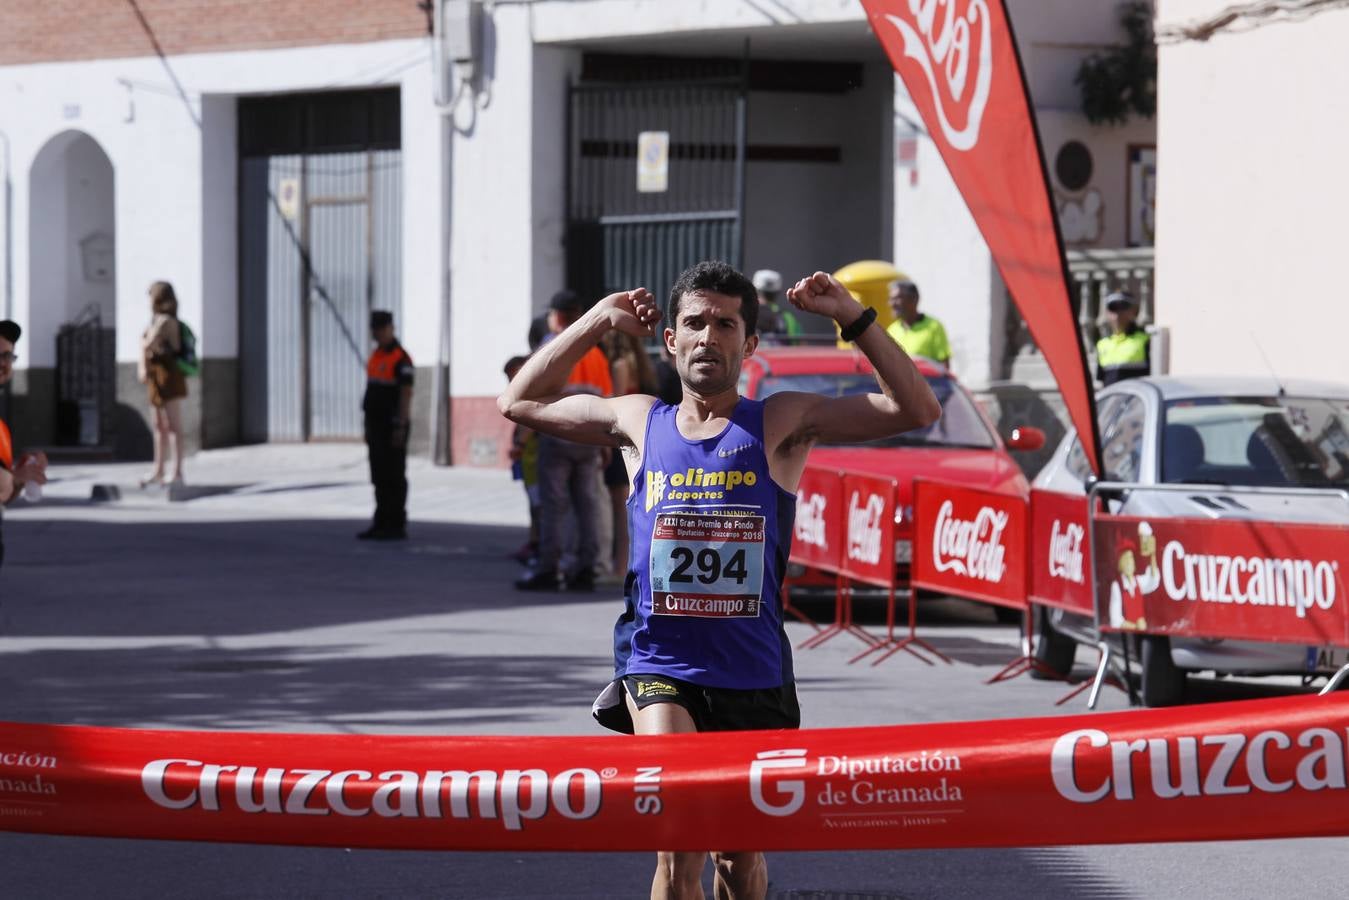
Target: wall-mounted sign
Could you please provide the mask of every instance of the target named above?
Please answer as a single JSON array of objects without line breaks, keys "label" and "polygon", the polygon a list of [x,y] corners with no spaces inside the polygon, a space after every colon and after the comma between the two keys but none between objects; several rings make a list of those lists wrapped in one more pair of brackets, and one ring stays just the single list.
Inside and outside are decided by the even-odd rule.
[{"label": "wall-mounted sign", "polygon": [[668,191],[669,145],[669,133],[662,131],[639,132],[637,146],[637,191],[643,193]]},{"label": "wall-mounted sign", "polygon": [[1152,146],[1131,146],[1129,150],[1128,177],[1129,215],[1127,227],[1127,245],[1132,246],[1150,246],[1154,245],[1156,189],[1156,148]]}]

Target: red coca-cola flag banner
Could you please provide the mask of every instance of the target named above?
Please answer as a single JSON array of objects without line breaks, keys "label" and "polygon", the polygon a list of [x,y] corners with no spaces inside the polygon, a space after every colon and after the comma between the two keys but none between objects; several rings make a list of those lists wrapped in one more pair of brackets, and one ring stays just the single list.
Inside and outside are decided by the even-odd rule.
[{"label": "red coca-cola flag banner", "polygon": [[1032,489],[1030,503],[1030,563],[1029,598],[1032,603],[1059,608],[1090,617],[1094,615],[1094,599],[1091,584],[1090,557],[1090,542],[1086,537],[1088,530],[1088,502],[1085,496]]},{"label": "red coca-cola flag banner", "polygon": [[654,737],[424,737],[150,731],[0,723],[0,829],[34,833],[394,849],[615,851],[736,849],[801,850],[987,847],[1349,835],[1349,795],[1346,784],[1349,696],[1338,694],[1082,716],[848,729],[673,735]]},{"label": "red coca-cola flag banner", "polygon": [[1349,646],[1349,618],[1343,562],[1349,559],[1349,530],[1342,527],[1251,521],[1097,516],[1094,523],[1093,548],[1096,558],[1096,601],[1102,629],[1162,634],[1323,645]]},{"label": "red coca-cola flag banner", "polygon": [[918,479],[914,483],[914,546],[912,579],[913,585],[1016,609],[1026,609],[1026,505],[1022,498],[940,482]]},{"label": "red coca-cola flag banner", "polygon": [[845,543],[840,570],[851,579],[876,586],[889,587],[895,583],[894,530],[896,484],[893,480],[874,476],[844,472],[842,480],[845,520]]},{"label": "red coca-cola flag banner", "polygon": [[832,572],[840,571],[844,545],[846,541],[842,477],[838,472],[807,465],[803,472],[798,489],[794,529],[790,558],[794,562]]},{"label": "red coca-cola flag banner", "polygon": [[1100,473],[1093,393],[1071,299],[1062,240],[1051,200],[1041,146],[1010,21],[1002,0],[862,0],[873,30],[911,96],[985,240],[1009,290],[1053,372],[1093,470]]}]

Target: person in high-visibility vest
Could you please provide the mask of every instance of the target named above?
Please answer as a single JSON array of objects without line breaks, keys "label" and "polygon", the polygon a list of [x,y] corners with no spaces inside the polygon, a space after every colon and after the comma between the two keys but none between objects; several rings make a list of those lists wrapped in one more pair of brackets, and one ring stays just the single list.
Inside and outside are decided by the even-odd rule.
[{"label": "person in high-visibility vest", "polygon": [[762,342],[767,345],[796,343],[802,331],[799,320],[791,309],[778,304],[778,297],[782,289],[782,279],[780,273],[774,270],[762,269],[753,273],[752,282],[758,295],[759,309],[759,325],[758,329]]},{"label": "person in high-visibility vest", "polygon": [[913,281],[901,280],[891,284],[889,301],[895,320],[887,329],[887,333],[911,356],[922,356],[949,367],[951,353],[945,329],[939,321],[918,311],[919,291]]},{"label": "person in high-visibility vest", "polygon": [[375,310],[370,313],[371,338],[377,345],[367,362],[367,386],[363,401],[364,429],[376,506],[371,526],[356,536],[363,540],[406,540],[407,498],[406,459],[415,368],[411,358],[396,338],[393,317],[389,311]]},{"label": "person in high-visibility vest", "polygon": [[1097,377],[1106,386],[1126,379],[1150,375],[1149,334],[1136,323],[1138,304],[1134,297],[1126,291],[1116,291],[1106,296],[1105,303],[1111,334],[1100,339],[1097,344]]}]

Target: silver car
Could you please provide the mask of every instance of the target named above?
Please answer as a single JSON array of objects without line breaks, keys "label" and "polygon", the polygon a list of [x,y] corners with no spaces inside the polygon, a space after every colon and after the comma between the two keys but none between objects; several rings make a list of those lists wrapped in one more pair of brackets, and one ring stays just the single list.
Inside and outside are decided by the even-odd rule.
[{"label": "silver car", "polygon": [[[1108,498],[1109,511],[1131,516],[1239,519],[1349,525],[1349,385],[1302,381],[1279,383],[1270,378],[1165,377],[1136,378],[1107,387],[1096,396],[1104,481],[1134,483],[1140,487]],[[1138,640],[1143,702],[1152,707],[1182,702],[1188,672],[1211,671],[1228,674],[1325,674],[1344,662],[1343,654],[1301,645],[1143,635]],[[1092,620],[1053,609],[1036,609],[1040,635],[1036,655],[1049,669],[1066,675],[1072,666],[1077,642],[1096,644],[1100,638]],[[1084,495],[1091,474],[1077,434],[1070,430],[1034,482],[1035,488]],[[1195,491],[1147,490],[1150,485],[1196,485]],[[1261,493],[1242,488],[1299,488],[1295,494]]]}]

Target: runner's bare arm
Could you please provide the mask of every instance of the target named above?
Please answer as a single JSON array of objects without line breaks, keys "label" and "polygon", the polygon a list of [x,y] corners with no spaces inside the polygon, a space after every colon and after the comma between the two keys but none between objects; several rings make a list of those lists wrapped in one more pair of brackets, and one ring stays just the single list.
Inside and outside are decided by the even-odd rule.
[{"label": "runner's bare arm", "polygon": [[[854,443],[878,439],[928,425],[941,415],[941,407],[927,382],[905,352],[881,329],[874,325],[865,329],[856,342],[875,370],[880,392],[836,398],[793,392],[770,397],[771,437],[776,452],[802,456],[815,442]],[[837,280],[822,271],[801,280],[786,293],[791,303],[801,310],[829,316],[845,329],[866,311]]]},{"label": "runner's bare arm", "polygon": [[639,336],[651,336],[661,316],[654,297],[642,288],[606,296],[569,327],[533,355],[497,400],[501,414],[521,425],[568,440],[607,446],[631,446],[642,431],[653,398],[637,395],[607,399],[588,394],[566,392],[567,379],[573,367],[611,328]]}]

